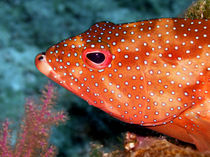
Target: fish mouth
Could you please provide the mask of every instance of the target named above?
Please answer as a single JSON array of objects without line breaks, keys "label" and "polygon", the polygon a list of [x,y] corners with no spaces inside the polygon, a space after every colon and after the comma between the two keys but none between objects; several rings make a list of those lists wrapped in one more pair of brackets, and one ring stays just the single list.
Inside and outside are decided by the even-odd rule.
[{"label": "fish mouth", "polygon": [[46,57],[45,52],[41,52],[43,53],[39,53],[35,58],[35,64],[38,70],[42,73],[47,76],[49,76],[50,73],[52,69],[50,65],[48,63],[46,59]]},{"label": "fish mouth", "polygon": [[63,86],[68,89],[72,91],[73,90],[69,87],[67,85],[63,80],[60,74],[55,72],[54,70],[47,61],[46,56],[44,51],[43,53],[39,53],[35,58],[35,64],[38,70],[46,76],[52,80],[59,84],[61,84],[62,81],[62,86]]}]

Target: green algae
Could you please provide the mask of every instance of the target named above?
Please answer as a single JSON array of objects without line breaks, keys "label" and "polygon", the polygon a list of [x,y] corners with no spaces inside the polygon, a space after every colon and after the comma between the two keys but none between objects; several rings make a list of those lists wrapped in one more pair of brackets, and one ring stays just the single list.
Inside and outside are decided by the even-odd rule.
[{"label": "green algae", "polygon": [[200,0],[196,2],[193,5],[188,8],[185,14],[186,19],[187,18],[196,19],[210,19],[210,0]]}]

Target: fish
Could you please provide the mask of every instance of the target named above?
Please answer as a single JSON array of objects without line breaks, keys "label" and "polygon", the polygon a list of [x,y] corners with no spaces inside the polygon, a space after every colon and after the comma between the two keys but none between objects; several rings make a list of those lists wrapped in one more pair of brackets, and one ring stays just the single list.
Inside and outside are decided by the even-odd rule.
[{"label": "fish", "polygon": [[58,84],[85,100],[90,104],[104,111],[114,117],[124,122],[144,126],[148,128],[183,141],[196,145],[197,149],[201,151],[210,151],[210,56],[210,20],[206,19],[202,19],[196,20],[180,18],[163,18],[140,21],[131,23],[115,24],[111,22],[100,22],[93,25],[85,32],[75,36],[66,39],[50,47],[44,52],[37,55],[35,59],[35,64],[39,71]]}]

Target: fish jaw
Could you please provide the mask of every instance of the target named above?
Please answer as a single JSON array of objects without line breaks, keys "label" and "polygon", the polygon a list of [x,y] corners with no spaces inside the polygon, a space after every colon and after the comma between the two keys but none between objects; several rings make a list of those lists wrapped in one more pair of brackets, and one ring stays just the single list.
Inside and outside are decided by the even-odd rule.
[{"label": "fish jaw", "polygon": [[48,77],[49,77],[50,74],[52,70],[51,66],[47,63],[45,53],[41,53],[37,55],[35,59],[35,64],[38,70],[42,73]]},{"label": "fish jaw", "polygon": [[38,70],[49,78],[53,80],[54,81],[59,84],[60,80],[61,81],[63,80],[61,79],[59,74],[56,73],[47,61],[45,53],[41,53],[37,55],[35,59],[35,64]]},{"label": "fish jaw", "polygon": [[[75,86],[72,87],[68,85],[72,82],[69,82],[69,80],[65,80],[60,73],[56,73],[58,72],[54,71],[54,68],[47,62],[47,58],[46,54],[50,51],[45,52],[47,53],[42,52],[44,53],[39,53],[35,58],[35,64],[37,68],[41,73],[45,75],[52,80],[58,84],[62,86],[76,95],[80,97],[81,97],[78,93],[77,89],[79,88]],[[88,96],[84,95],[82,98],[87,101],[88,100]],[[88,102],[90,105],[94,104],[93,101],[89,100]]]}]

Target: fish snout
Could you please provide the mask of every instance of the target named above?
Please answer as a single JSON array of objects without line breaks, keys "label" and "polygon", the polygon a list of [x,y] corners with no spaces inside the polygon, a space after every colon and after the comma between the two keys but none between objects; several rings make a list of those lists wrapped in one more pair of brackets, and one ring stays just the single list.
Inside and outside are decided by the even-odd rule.
[{"label": "fish snout", "polygon": [[40,61],[44,60],[45,56],[46,53],[44,52],[40,53],[36,56],[36,57],[35,61]]},{"label": "fish snout", "polygon": [[38,70],[45,75],[48,76],[50,72],[52,69],[48,62],[47,63],[45,52],[41,52],[43,53],[39,53],[35,58],[35,64]]}]

